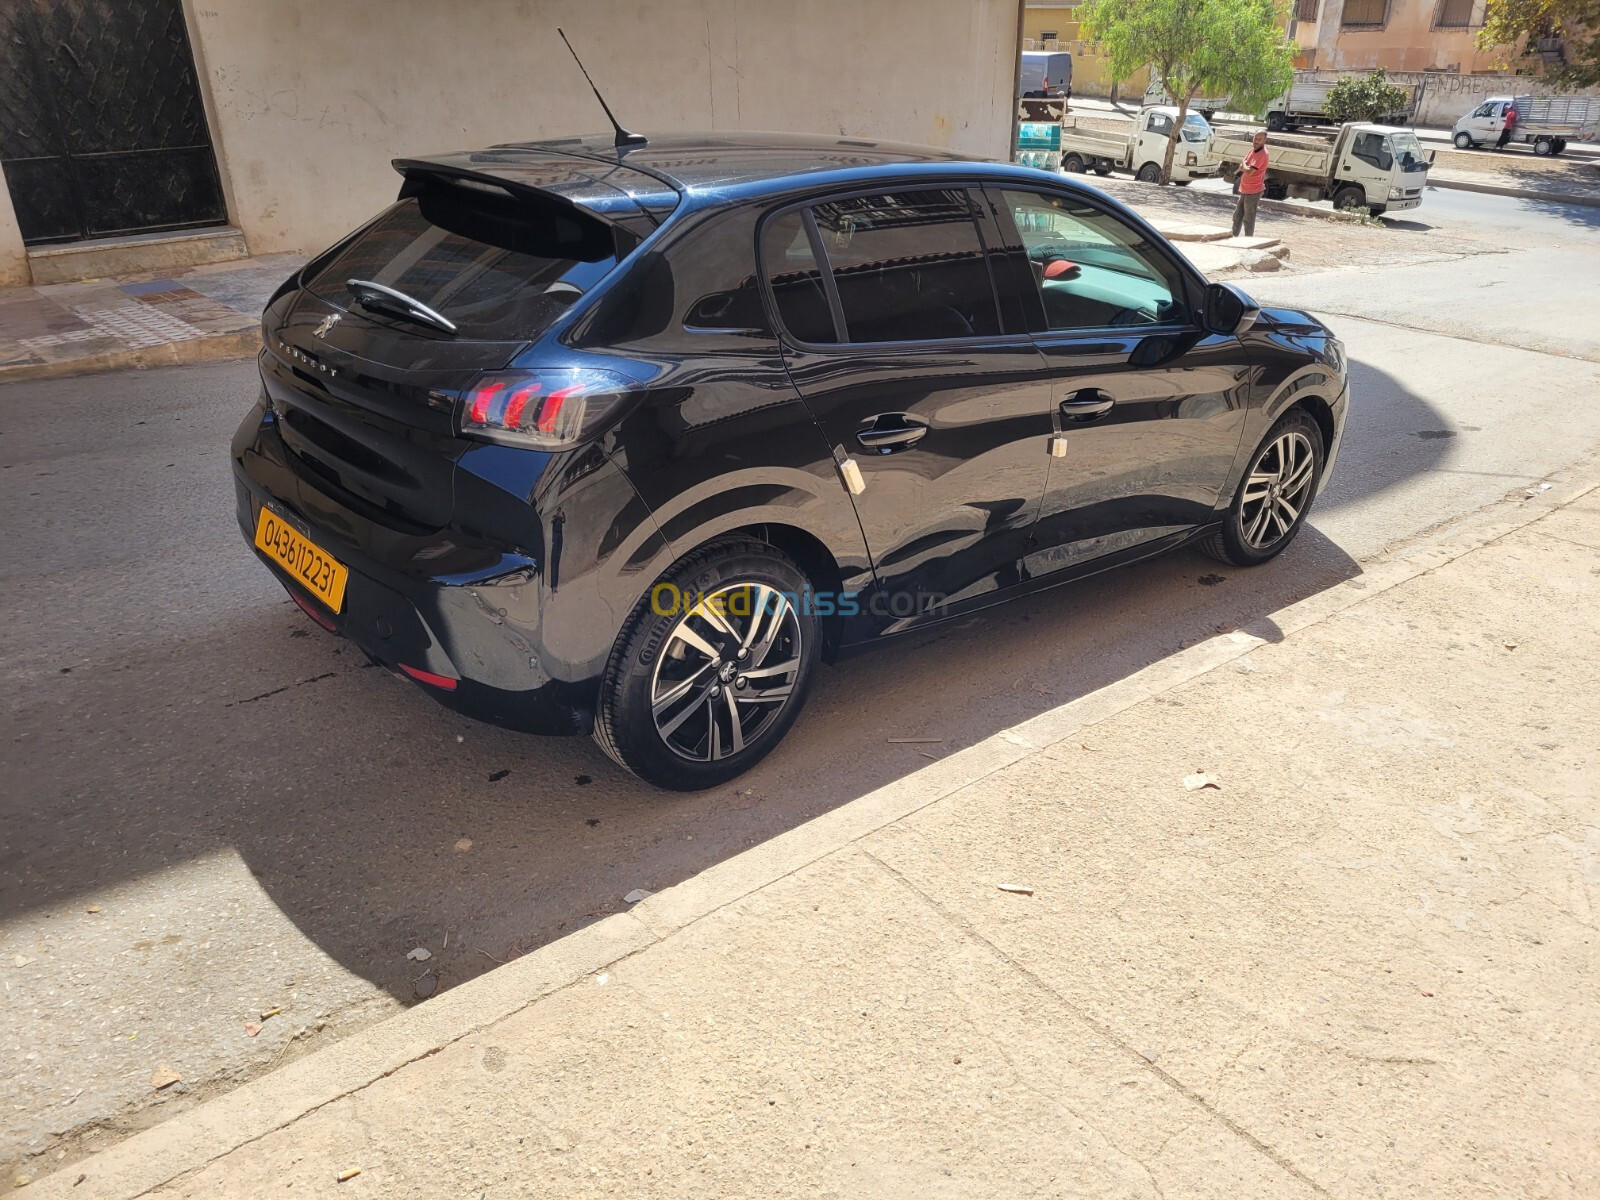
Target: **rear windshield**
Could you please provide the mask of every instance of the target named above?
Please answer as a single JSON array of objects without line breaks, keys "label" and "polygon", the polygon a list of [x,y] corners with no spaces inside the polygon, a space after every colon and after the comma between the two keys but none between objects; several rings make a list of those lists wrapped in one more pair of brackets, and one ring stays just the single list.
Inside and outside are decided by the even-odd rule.
[{"label": "rear windshield", "polygon": [[519,340],[538,336],[570,305],[605,277],[634,244],[631,236],[567,208],[459,186],[436,185],[397,203],[310,278],[305,287],[318,297],[381,322],[429,336],[443,336],[384,312],[360,308],[346,283],[350,278],[378,283],[405,293],[458,325],[458,339]]}]

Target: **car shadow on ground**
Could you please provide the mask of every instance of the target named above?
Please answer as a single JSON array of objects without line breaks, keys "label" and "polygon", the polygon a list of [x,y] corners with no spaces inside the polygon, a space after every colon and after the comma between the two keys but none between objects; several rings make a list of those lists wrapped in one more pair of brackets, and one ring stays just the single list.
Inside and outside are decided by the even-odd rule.
[{"label": "car shadow on ground", "polygon": [[[587,739],[539,739],[475,723],[437,706],[417,688],[370,666],[355,647],[322,632],[280,593],[268,588],[66,674],[44,676],[14,699],[13,769],[27,755],[27,799],[7,802],[7,867],[0,885],[0,914],[49,905],[221,849],[237,853],[278,908],[326,956],[404,1002],[415,1001],[420,968],[404,957],[412,946],[430,947],[434,978],[448,988],[625,907],[624,895],[639,887],[655,892],[990,735],[1115,682],[1192,644],[1234,629],[1260,626],[1270,613],[1360,574],[1359,564],[1310,524],[1282,557],[1253,571],[1230,568],[1186,550],[1016,601],[823,670],[806,712],[781,747],[742,779],[693,795],[663,793],[627,777]],[[1323,501],[1331,508],[1373,494],[1436,462],[1448,445],[1412,436],[1445,423],[1433,408],[1356,363],[1357,388],[1389,390],[1389,403],[1353,412],[1339,472]],[[239,544],[225,571],[263,571]],[[218,486],[215,520],[232,524],[232,499]]]}]

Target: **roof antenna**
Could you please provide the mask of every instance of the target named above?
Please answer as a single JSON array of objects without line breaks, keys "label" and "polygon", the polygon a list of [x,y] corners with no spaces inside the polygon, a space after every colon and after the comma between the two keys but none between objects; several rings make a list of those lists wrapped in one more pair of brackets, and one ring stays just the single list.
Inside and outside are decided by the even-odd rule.
[{"label": "roof antenna", "polygon": [[617,120],[583,65],[564,32],[558,26],[558,32],[590,86],[615,131],[614,146],[620,150],[630,146],[647,145],[647,139],[644,135],[630,132],[623,128]]}]

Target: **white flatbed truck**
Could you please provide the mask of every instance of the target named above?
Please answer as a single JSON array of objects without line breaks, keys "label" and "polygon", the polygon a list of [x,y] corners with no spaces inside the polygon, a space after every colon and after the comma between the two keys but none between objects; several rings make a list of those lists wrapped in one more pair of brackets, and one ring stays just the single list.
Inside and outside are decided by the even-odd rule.
[{"label": "white flatbed truck", "polygon": [[[1369,123],[1346,123],[1329,139],[1306,136],[1269,134],[1267,147],[1269,158],[1265,195],[1273,199],[1331,200],[1336,208],[1347,210],[1365,208],[1374,216],[1408,210],[1421,205],[1432,152],[1424,152],[1413,131]],[[1213,143],[1226,179],[1235,178],[1252,146],[1252,131],[1217,135]]]}]

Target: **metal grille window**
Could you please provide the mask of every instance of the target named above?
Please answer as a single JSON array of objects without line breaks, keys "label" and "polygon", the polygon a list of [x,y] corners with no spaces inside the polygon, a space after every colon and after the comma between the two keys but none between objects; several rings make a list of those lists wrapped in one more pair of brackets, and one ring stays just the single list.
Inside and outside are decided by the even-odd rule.
[{"label": "metal grille window", "polygon": [[1388,0],[1346,0],[1341,21],[1343,28],[1360,27],[1379,28],[1386,23]]},{"label": "metal grille window", "polygon": [[1319,6],[1319,0],[1298,0],[1295,13],[1296,20],[1301,22],[1314,23],[1318,20]]},{"label": "metal grille window", "polygon": [[0,160],[26,245],[222,223],[226,214],[180,0],[3,0],[0,4]]},{"label": "metal grille window", "polygon": [[1441,0],[1436,21],[1436,28],[1469,28],[1472,23],[1474,0]]}]

